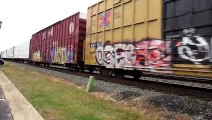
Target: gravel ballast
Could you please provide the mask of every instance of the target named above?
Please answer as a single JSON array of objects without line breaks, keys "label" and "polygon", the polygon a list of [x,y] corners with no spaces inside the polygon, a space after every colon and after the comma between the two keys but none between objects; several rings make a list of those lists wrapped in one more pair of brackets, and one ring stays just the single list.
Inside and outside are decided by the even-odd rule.
[{"label": "gravel ballast", "polygon": [[[97,91],[109,93],[109,94],[113,94],[113,98],[117,100],[123,101],[127,101],[132,100],[136,98],[140,98],[147,103],[154,106],[163,108],[166,111],[176,112],[178,113],[191,115],[193,119],[202,120],[211,120],[212,118],[212,100],[208,101],[204,101],[199,99],[190,98],[185,96],[180,96],[171,94],[167,94],[160,92],[156,92],[153,90],[142,89],[131,86],[128,86],[112,83],[99,80],[95,80],[94,85],[94,90]],[[63,79],[71,82],[78,85],[86,86],[87,84],[88,78],[69,74],[51,70],[36,67],[28,65],[22,64],[16,64],[17,66],[22,67],[28,68],[33,70],[36,71]]]}]

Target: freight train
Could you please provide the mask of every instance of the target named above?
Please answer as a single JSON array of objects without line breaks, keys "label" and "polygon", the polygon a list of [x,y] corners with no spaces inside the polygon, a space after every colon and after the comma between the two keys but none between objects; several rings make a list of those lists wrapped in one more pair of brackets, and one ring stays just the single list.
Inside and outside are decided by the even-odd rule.
[{"label": "freight train", "polygon": [[[32,35],[29,46],[29,57],[28,61],[32,63],[37,63],[46,65],[55,64],[65,65],[72,70],[82,70],[86,69],[92,72],[95,70],[99,70],[101,74],[105,75],[114,76],[132,75],[135,78],[139,78],[143,72],[150,72],[198,76],[203,75],[201,76],[212,77],[212,4],[212,0],[103,0],[89,7],[87,13],[87,19],[82,13],[77,13],[67,18],[45,28]],[[8,51],[14,51],[15,47],[2,53],[2,58],[12,58]]]},{"label": "freight train", "polygon": [[19,62],[23,62],[27,61],[27,62],[31,61],[29,59],[29,48],[30,42],[25,42],[25,43],[15,46],[11,47],[11,48],[1,52],[0,51],[1,55],[0,53],[0,58],[6,59],[7,60],[11,60]]}]

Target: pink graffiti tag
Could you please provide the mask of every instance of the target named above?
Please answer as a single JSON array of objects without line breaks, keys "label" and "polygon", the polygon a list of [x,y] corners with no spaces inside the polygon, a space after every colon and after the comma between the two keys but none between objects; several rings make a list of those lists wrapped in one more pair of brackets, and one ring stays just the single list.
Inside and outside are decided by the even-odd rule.
[{"label": "pink graffiti tag", "polygon": [[100,65],[105,66],[108,68],[134,68],[138,68],[139,69],[145,67],[157,68],[160,67],[170,67],[171,59],[171,55],[166,55],[165,53],[167,45],[169,47],[170,47],[167,43],[161,40],[157,40],[152,39],[154,40],[146,40],[139,42],[135,44],[131,43],[117,43],[113,45],[107,45],[99,47],[97,47],[95,55],[97,63]]}]

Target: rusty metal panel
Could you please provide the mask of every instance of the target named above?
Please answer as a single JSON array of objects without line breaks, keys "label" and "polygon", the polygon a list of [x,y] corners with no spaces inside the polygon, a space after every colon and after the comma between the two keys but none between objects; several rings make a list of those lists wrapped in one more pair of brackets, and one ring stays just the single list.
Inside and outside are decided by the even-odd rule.
[{"label": "rusty metal panel", "polygon": [[57,38],[54,42],[54,49],[51,50],[51,58],[52,62],[64,64],[65,63],[71,63],[76,64],[78,61],[83,59],[83,49],[82,51],[83,46],[83,42],[85,39],[85,30],[86,24],[85,19],[81,19],[80,17],[80,13],[78,13],[76,14],[71,16],[61,21],[57,24],[56,25],[55,30],[57,34],[56,35]]},{"label": "rusty metal panel", "polygon": [[43,29],[41,33],[42,34],[41,43],[41,54],[42,60],[40,61],[44,62],[47,62],[46,59],[47,50],[46,52],[47,48],[47,29]]},{"label": "rusty metal panel", "polygon": [[[141,43],[143,44],[148,43],[146,46],[150,46],[148,44],[153,43],[160,45],[165,44],[163,41],[159,42],[156,40],[161,40],[162,34],[162,0],[104,0],[88,8],[87,25],[86,43],[85,59],[85,63],[88,65],[98,65],[105,66],[111,68],[126,68],[130,66],[126,60],[123,60],[127,58],[128,53],[124,53],[130,49],[135,49],[132,51],[136,52],[137,43]],[[136,64],[135,59],[132,63],[133,68],[140,66]],[[123,61],[123,65],[118,65],[118,61]],[[142,42],[143,41],[152,41],[154,42]],[[97,57],[101,56],[101,60]],[[120,56],[122,60],[118,60]],[[118,52],[122,50],[122,53]],[[148,66],[148,64],[145,65]]]},{"label": "rusty metal panel", "polygon": [[30,42],[30,58],[32,61],[39,62],[41,61],[41,41],[40,37],[41,39],[40,35],[41,37],[40,33],[35,33],[37,34],[33,34],[31,39]]},{"label": "rusty metal panel", "polygon": [[32,37],[30,46],[31,50],[30,55],[34,60],[46,63],[51,63],[64,64],[66,63],[77,64],[78,61],[82,61],[83,59],[83,41],[85,40],[86,30],[86,21],[84,15],[80,13],[77,13],[71,16],[52,25],[45,28],[34,35]]}]

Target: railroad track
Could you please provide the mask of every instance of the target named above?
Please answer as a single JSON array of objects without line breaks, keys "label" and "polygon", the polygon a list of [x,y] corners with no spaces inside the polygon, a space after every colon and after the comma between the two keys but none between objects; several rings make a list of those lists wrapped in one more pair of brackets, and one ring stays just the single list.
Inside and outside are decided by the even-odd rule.
[{"label": "railroad track", "polygon": [[175,79],[185,81],[191,81],[197,83],[207,83],[212,84],[212,79],[211,78],[199,77],[184,76],[180,75],[167,74],[153,73],[144,73],[145,76],[149,76],[156,77],[164,78]]},{"label": "railroad track", "polygon": [[[142,80],[154,82],[160,84],[176,87],[190,89],[190,90],[201,91],[212,93],[212,83],[211,85],[212,80],[208,78],[200,78],[194,77],[182,76],[172,75],[156,74],[148,73],[143,75]],[[152,80],[148,78],[153,78],[153,80]]]},{"label": "railroad track", "polygon": [[[142,82],[148,82],[164,84],[182,87],[188,87],[197,89],[205,91],[209,91],[212,90],[212,83],[211,85],[212,79],[206,78],[200,78],[184,76],[170,75],[161,74],[155,73],[157,74],[151,73],[144,73],[142,77],[138,80],[134,80],[133,77],[127,75],[123,78],[112,77],[114,78],[112,79],[127,80]],[[66,73],[70,73],[76,75],[80,75],[84,77],[88,77],[92,75],[96,76],[98,78],[105,78],[105,76],[101,76],[98,71],[93,71],[95,72],[91,73],[88,71],[87,72],[73,71],[67,70],[69,69],[63,66],[59,66],[51,65],[48,67],[43,67],[43,68],[51,70],[55,70]],[[182,83],[180,84],[175,84],[177,83]],[[111,77],[106,77],[109,78],[111,79]]]},{"label": "railroad track", "polygon": [[164,93],[177,95],[184,96],[188,96],[192,98],[196,98],[201,99],[205,101],[211,101],[212,99],[212,87],[211,83],[208,82],[210,81],[204,81],[204,80],[196,82],[193,81],[192,78],[184,80],[183,77],[171,76],[159,76],[159,74],[153,74],[155,75],[149,74],[144,74],[139,80],[135,80],[132,76],[125,76],[125,78],[110,77],[106,77],[101,75],[96,71],[92,73],[88,72],[90,71],[85,72],[79,71],[71,71],[66,68],[67,67],[61,66],[52,66],[48,67],[44,66],[30,65],[31,66],[44,69],[70,74],[77,76],[89,78],[89,76],[94,76],[99,80],[127,86],[130,86],[143,89],[152,90],[158,92],[162,92]]},{"label": "railroad track", "polygon": [[[155,77],[163,79],[161,78],[163,78],[167,80],[170,79],[173,81],[174,80],[188,82],[198,83],[211,85],[212,83],[212,79],[208,78],[192,77],[188,76],[184,76],[169,74],[152,73],[149,73],[145,72],[143,75],[143,77],[152,77],[156,78]],[[69,70],[66,67],[62,66],[53,66],[51,65],[50,67],[55,69],[64,70]],[[94,73],[90,73],[90,74],[89,73],[89,71],[87,71],[88,74],[90,75],[91,74],[97,74],[98,76],[99,72],[94,71]],[[130,76],[126,76],[124,77],[129,78],[133,79],[134,78]],[[75,73],[77,71],[68,71],[71,72]],[[142,77],[139,79],[142,80]]]},{"label": "railroad track", "polygon": [[178,77],[180,78],[179,80],[175,78],[179,78],[176,76],[162,76],[156,75],[152,76],[145,74],[138,80],[133,79],[133,77],[131,76],[125,76],[125,78],[110,77],[106,77],[99,74],[98,72],[94,71],[93,73],[89,73],[89,71],[85,72],[81,72],[71,71],[66,68],[62,66],[58,67],[59,66],[51,66],[49,67],[41,67],[50,70],[61,72],[69,74],[73,74],[73,75],[85,77],[94,76],[96,77],[96,79],[104,81],[128,86],[132,86],[143,89],[151,90],[164,93],[177,95],[184,96],[188,96],[192,98],[196,98],[201,99],[205,101],[211,101],[212,99],[212,85],[207,82],[209,81],[202,81],[194,82],[190,80],[192,79],[187,80],[183,80],[183,77]]}]

